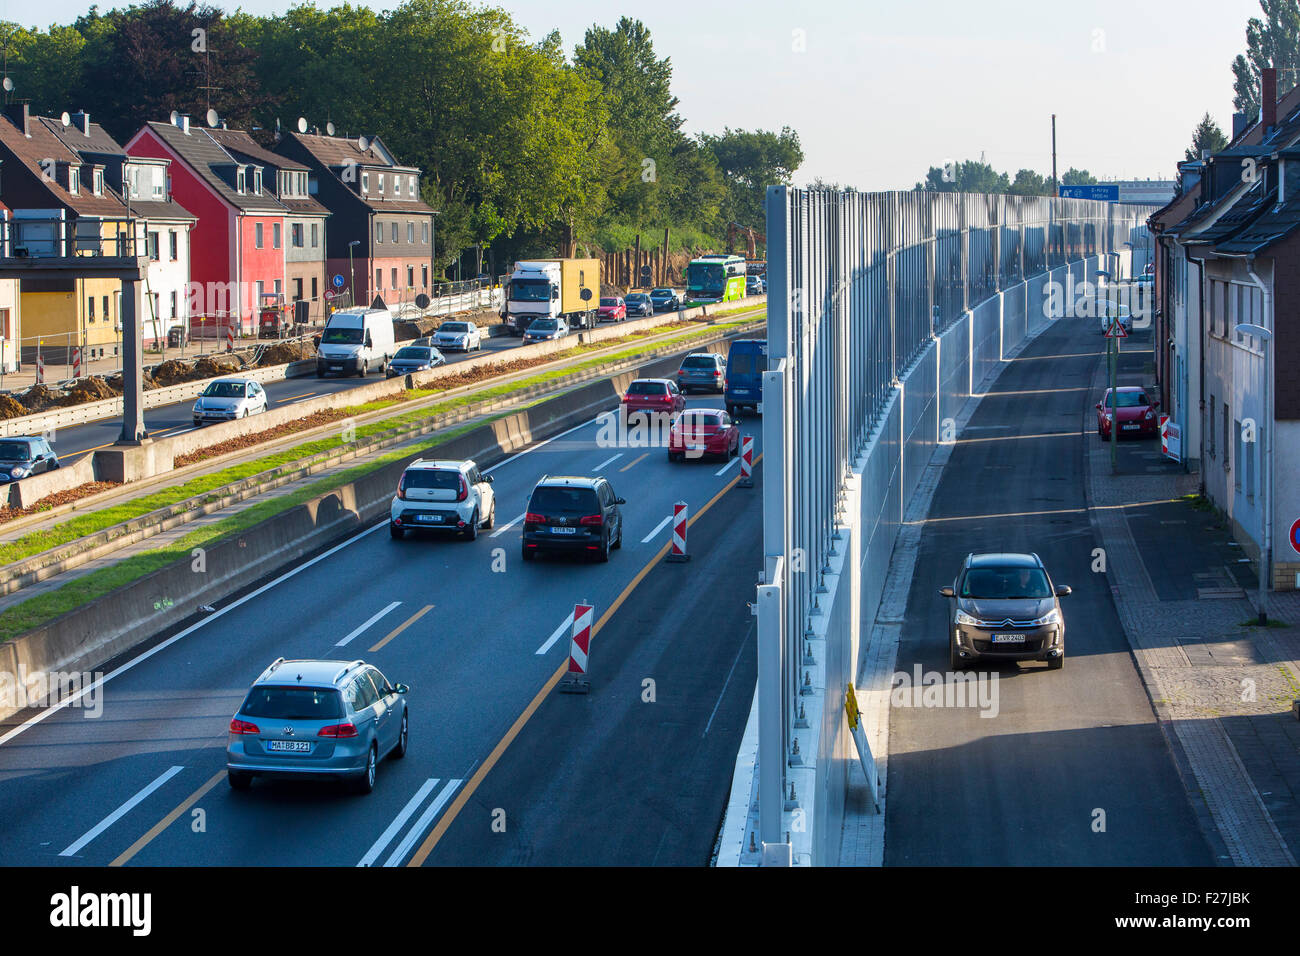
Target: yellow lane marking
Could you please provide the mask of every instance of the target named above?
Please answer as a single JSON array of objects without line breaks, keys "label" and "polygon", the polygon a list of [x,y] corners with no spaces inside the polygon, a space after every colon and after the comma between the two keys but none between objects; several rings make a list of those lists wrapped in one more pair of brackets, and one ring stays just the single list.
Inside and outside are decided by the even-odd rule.
[{"label": "yellow lane marking", "polygon": [[407,619],[406,621],[395,628],[376,644],[369,648],[369,652],[373,653],[379,650],[400,634],[412,624],[428,612],[433,609],[434,605],[427,605]]},{"label": "yellow lane marking", "polygon": [[649,452],[646,452],[641,455],[620,469],[620,472],[625,472],[630,469],[642,460],[649,456]]},{"label": "yellow lane marking", "polygon": [[[436,846],[462,809],[543,701],[563,676],[568,666],[567,657],[537,693],[457,796],[408,863],[408,868],[421,866]],[[654,567],[662,561],[671,546],[670,542],[664,544],[626,587],[592,628],[593,638]],[[715,496],[688,519],[688,527],[704,515],[709,509],[741,480],[738,474],[726,484]],[[759,453],[754,463],[760,462],[763,456]]]},{"label": "yellow lane marking", "polygon": [[318,394],[314,392],[309,392],[279,400],[282,401],[291,401],[303,398],[312,396]]},{"label": "yellow lane marking", "polygon": [[226,770],[218,772],[142,836],[125,851],[110,863],[109,867],[120,867],[130,860],[208,792],[226,775]]}]

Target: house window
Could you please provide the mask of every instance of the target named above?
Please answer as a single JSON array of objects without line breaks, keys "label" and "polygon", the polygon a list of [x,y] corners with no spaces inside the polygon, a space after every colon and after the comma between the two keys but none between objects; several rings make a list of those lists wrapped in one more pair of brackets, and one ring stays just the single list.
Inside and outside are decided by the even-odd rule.
[{"label": "house window", "polygon": [[107,295],[102,296],[102,317],[104,321],[109,321],[111,317],[110,315],[109,298],[108,294]]},{"label": "house window", "polygon": [[428,288],[428,265],[422,265],[421,270],[421,288]]},{"label": "house window", "polygon": [[103,173],[102,169],[95,169],[93,175],[93,191],[94,195],[99,196],[103,194]]},{"label": "house window", "polygon": [[255,283],[256,305],[259,309],[261,306],[263,301],[264,287],[264,280],[257,280]]},{"label": "house window", "polygon": [[318,248],[318,231],[319,223],[311,223],[311,248]]},{"label": "house window", "polygon": [[253,177],[254,191],[256,195],[262,195],[262,171],[259,167],[254,170]]},{"label": "house window", "polygon": [[78,168],[69,166],[69,192],[73,195],[77,195],[79,191],[79,184],[80,174]]},{"label": "house window", "polygon": [[302,300],[303,288],[303,279],[299,277],[294,279],[294,301]]},{"label": "house window", "polygon": [[407,287],[410,288],[414,287],[414,267],[407,265]]},{"label": "house window", "polygon": [[278,223],[273,223],[273,248],[280,249],[282,244],[282,224],[277,222]]},{"label": "house window", "polygon": [[10,309],[0,309],[0,339],[9,340],[12,338],[12,330],[10,326]]},{"label": "house window", "polygon": [[1232,420],[1230,416],[1230,409],[1228,403],[1224,402],[1222,405],[1222,419],[1224,443],[1224,456],[1223,465],[1225,470],[1230,470],[1231,464],[1230,452],[1228,442],[1228,431]]},{"label": "house window", "polygon": [[399,240],[399,230],[398,223],[394,222],[391,225],[391,238],[393,243],[397,243]]},{"label": "house window", "polygon": [[376,289],[381,291],[382,287],[382,269],[376,269],[375,274],[375,281]]},{"label": "house window", "polygon": [[277,296],[281,295],[283,291],[283,279],[275,279],[274,282],[274,291]]},{"label": "house window", "polygon": [[159,233],[156,231],[152,231],[147,234],[147,245],[148,255],[151,260],[155,261],[159,261]]},{"label": "house window", "polygon": [[236,191],[239,195],[245,193],[246,183],[244,170],[241,168],[236,171]]},{"label": "house window", "polygon": [[1212,458],[1216,457],[1216,397],[1212,394],[1210,397],[1210,402],[1208,419],[1209,431],[1207,447],[1209,456]]},{"label": "house window", "polygon": [[385,177],[382,173],[377,176],[377,183],[378,193],[382,195],[385,191]]},{"label": "house window", "polygon": [[88,308],[87,312],[89,322],[95,322],[95,300],[93,296],[89,296],[88,299]]},{"label": "house window", "polygon": [[409,197],[415,197],[416,193],[416,177],[414,176],[409,177],[408,183]]},{"label": "house window", "polygon": [[170,293],[170,314],[171,318],[176,318],[178,314],[178,295],[176,290],[172,290]]},{"label": "house window", "polygon": [[409,221],[407,222],[407,242],[413,244],[414,242],[414,223]]},{"label": "house window", "polygon": [[383,224],[376,221],[375,232],[376,243],[384,243],[384,235]]},{"label": "house window", "polygon": [[298,195],[306,195],[308,190],[308,176],[307,172],[300,172],[297,174],[298,182]]},{"label": "house window", "polygon": [[169,256],[171,261],[176,261],[178,258],[178,234],[176,230],[169,230]]},{"label": "house window", "polygon": [[291,223],[291,242],[294,248],[304,248],[304,227],[302,223]]},{"label": "house window", "polygon": [[424,244],[428,244],[429,240],[429,222],[424,222],[421,226],[421,242]]},{"label": "house window", "polygon": [[391,272],[392,288],[394,289],[398,288],[398,271],[396,267],[392,267]]},{"label": "house window", "polygon": [[309,195],[315,195],[318,191],[318,180],[313,176],[308,178],[307,183],[307,187]]},{"label": "house window", "polygon": [[264,248],[264,224],[258,221],[255,225],[255,248],[260,249]]},{"label": "house window", "polygon": [[318,281],[317,277],[312,277],[311,282],[311,296],[312,300],[316,299],[318,295]]},{"label": "house window", "polygon": [[361,179],[362,193],[365,194],[369,192],[369,172],[363,172]]}]

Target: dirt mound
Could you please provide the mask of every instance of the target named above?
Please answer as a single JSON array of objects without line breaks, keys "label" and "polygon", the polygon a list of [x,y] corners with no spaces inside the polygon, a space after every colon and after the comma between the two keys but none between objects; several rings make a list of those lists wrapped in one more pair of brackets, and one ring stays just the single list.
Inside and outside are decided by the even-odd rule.
[{"label": "dirt mound", "polygon": [[278,343],[268,347],[264,350],[258,365],[264,367],[299,361],[310,357],[314,354],[306,343]]},{"label": "dirt mound", "polygon": [[190,381],[218,377],[231,374],[240,370],[240,365],[236,360],[223,357],[214,358],[205,356],[196,362],[190,375],[181,381]]},{"label": "dirt mound", "polygon": [[187,381],[191,378],[191,369],[187,364],[177,360],[167,360],[152,369],[152,378],[161,386],[165,386],[177,384]]},{"label": "dirt mound", "polygon": [[38,384],[33,386],[21,395],[19,399],[29,414],[44,411],[50,408],[60,405],[59,397],[44,384]]},{"label": "dirt mound", "polygon": [[120,394],[107,384],[103,378],[95,376],[77,380],[69,389],[63,404],[72,405],[81,404],[109,399],[116,397]]},{"label": "dirt mound", "polygon": [[8,395],[0,395],[0,419],[8,419],[23,416],[28,414],[27,409],[19,402]]}]

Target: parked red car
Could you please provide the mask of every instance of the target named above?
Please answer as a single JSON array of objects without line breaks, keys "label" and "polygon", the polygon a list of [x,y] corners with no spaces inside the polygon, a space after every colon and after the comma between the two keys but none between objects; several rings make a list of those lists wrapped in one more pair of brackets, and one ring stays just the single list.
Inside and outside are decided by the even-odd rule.
[{"label": "parked red car", "polygon": [[[1131,435],[1141,437],[1153,437],[1159,433],[1158,401],[1150,397],[1144,388],[1137,386],[1123,386],[1116,389],[1115,404],[1115,415],[1118,420],[1120,436]],[[1110,440],[1112,434],[1110,389],[1106,389],[1096,406],[1098,434],[1104,442]]]},{"label": "parked red car", "polygon": [[673,424],[669,432],[668,461],[681,461],[684,457],[699,458],[708,455],[729,459],[740,453],[740,430],[725,410],[717,409],[690,409],[682,413]]},{"label": "parked red car", "polygon": [[620,297],[602,297],[599,301],[597,316],[597,321],[624,321],[627,317],[627,309],[624,299]]},{"label": "parked red car", "polygon": [[638,413],[653,413],[675,415],[685,409],[685,398],[674,381],[666,379],[639,379],[632,382],[622,399],[620,408],[624,421]]}]

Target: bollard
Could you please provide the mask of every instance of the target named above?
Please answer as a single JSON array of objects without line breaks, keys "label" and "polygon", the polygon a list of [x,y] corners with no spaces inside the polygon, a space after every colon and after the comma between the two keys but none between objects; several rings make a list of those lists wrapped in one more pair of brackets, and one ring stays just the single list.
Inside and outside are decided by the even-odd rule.
[{"label": "bollard", "polygon": [[741,477],[738,483],[739,487],[753,488],[754,484],[752,475],[753,469],[753,436],[743,436],[742,441],[741,468]]},{"label": "bollard", "polygon": [[567,673],[558,686],[562,693],[589,693],[590,681],[588,677],[589,652],[594,606],[587,604],[576,604],[574,610],[570,653]]},{"label": "bollard", "polygon": [[672,531],[671,548],[666,560],[670,562],[677,563],[689,561],[690,557],[687,551],[687,527],[688,519],[687,506],[685,502],[679,502],[674,505],[672,524]]}]

